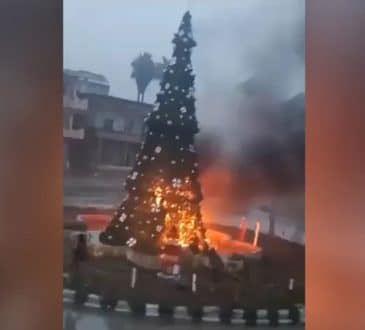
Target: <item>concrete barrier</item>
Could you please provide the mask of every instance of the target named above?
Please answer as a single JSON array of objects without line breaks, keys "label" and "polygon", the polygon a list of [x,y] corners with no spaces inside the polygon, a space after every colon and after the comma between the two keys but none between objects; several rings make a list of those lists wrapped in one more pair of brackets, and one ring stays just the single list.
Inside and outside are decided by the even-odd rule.
[{"label": "concrete barrier", "polygon": [[[270,325],[274,326],[284,324],[305,324],[305,313],[303,305],[294,305],[288,310],[270,310],[262,309],[252,310],[234,309],[227,306],[202,306],[202,308],[192,308],[188,306],[168,306],[164,304],[159,305],[155,304],[149,304],[133,301],[128,302],[123,300],[118,300],[114,307],[114,312],[121,313],[127,313],[142,317],[167,317],[179,320],[186,320],[207,322],[214,323],[254,325]],[[98,295],[93,294],[89,294],[83,306],[90,308],[103,309],[100,303],[101,299]],[[63,303],[75,304],[75,291],[68,289],[63,289]]]}]

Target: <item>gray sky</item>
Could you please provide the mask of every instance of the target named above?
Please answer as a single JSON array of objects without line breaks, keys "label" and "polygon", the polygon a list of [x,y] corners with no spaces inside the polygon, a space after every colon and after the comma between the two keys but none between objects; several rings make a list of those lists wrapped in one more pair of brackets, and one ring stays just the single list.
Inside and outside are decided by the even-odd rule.
[{"label": "gray sky", "polygon": [[[112,95],[132,99],[136,99],[136,88],[134,80],[130,78],[131,68],[130,63],[140,52],[145,51],[152,53],[154,60],[160,60],[163,55],[170,58],[172,51],[171,40],[178,27],[183,14],[188,8],[192,14],[193,33],[198,45],[193,52],[193,65],[196,76],[198,115],[204,115],[204,111],[214,93],[222,105],[238,83],[256,73],[258,68],[273,77],[274,86],[284,91],[285,97],[304,90],[304,69],[303,60],[292,49],[297,41],[302,38],[304,21],[304,0],[222,0],[218,1],[194,0],[141,0],[107,1],[93,0],[86,1],[74,0],[64,0],[64,68],[82,69],[104,74],[110,82]],[[154,82],[148,87],[145,100],[152,103],[158,90],[158,83]]]}]

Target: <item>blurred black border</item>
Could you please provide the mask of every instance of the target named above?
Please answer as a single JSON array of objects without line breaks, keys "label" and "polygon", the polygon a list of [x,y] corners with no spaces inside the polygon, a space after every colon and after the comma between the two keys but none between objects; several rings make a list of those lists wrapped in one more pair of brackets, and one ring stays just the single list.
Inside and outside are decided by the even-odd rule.
[{"label": "blurred black border", "polygon": [[[1,200],[0,209],[0,327],[4,330],[31,329],[62,329],[62,211],[63,199],[62,176],[63,171],[62,102],[62,2],[58,0],[40,1],[27,0],[17,1],[1,2],[0,101]],[[364,150],[365,132],[364,98],[365,74],[364,40],[365,2],[361,0],[306,0],[306,270],[306,329],[364,329],[363,309],[365,296],[363,280],[365,273],[364,238],[365,154]]]},{"label": "blurred black border", "polygon": [[365,114],[364,110],[365,98],[365,41],[364,37],[365,25],[365,2],[360,0],[307,0],[306,5],[306,199],[306,325],[307,329],[365,329],[365,320],[362,315],[365,304],[365,256],[364,252],[365,238],[364,216],[365,176]]},{"label": "blurred black border", "polygon": [[63,211],[62,162],[63,156],[62,77],[62,19],[63,9],[61,0],[34,1],[28,0],[18,1],[1,1],[0,12],[0,33],[1,37],[0,58],[0,149],[1,153],[0,170],[0,222],[0,329],[5,330],[30,329],[62,329],[62,301]]}]

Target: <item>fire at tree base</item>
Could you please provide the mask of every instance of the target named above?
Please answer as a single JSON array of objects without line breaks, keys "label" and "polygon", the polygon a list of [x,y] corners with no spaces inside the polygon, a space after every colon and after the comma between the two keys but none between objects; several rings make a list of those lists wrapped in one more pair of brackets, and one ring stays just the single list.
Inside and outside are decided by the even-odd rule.
[{"label": "fire at tree base", "polygon": [[207,243],[202,250],[194,246],[182,246],[177,243],[166,245],[162,250],[160,254],[153,256],[136,251],[128,247],[125,251],[125,257],[136,266],[146,269],[163,271],[163,273],[173,275],[179,275],[180,271],[184,269],[196,270],[202,268],[213,270],[218,270],[223,272],[233,265],[234,267],[243,268],[243,260],[259,260],[262,256],[262,248],[249,243],[232,239],[228,234],[214,230],[206,230]]},{"label": "fire at tree base", "polygon": [[205,234],[207,243],[202,251],[193,245],[189,246],[183,246],[178,243],[166,245],[161,249],[160,253],[153,255],[136,250],[132,247],[124,246],[112,246],[101,244],[98,239],[99,232],[103,231],[110,219],[109,215],[97,214],[79,214],[78,219],[83,228],[89,235],[88,244],[88,249],[89,253],[93,258],[104,257],[119,257],[124,258],[137,267],[149,270],[160,271],[171,274],[184,267],[191,269],[195,269],[202,267],[209,269],[214,268],[212,264],[212,258],[220,258],[226,268],[233,258],[237,261],[245,259],[247,260],[252,259],[259,260],[262,255],[262,247],[254,245],[254,242],[241,241],[233,239],[229,234],[213,229],[207,229]]}]

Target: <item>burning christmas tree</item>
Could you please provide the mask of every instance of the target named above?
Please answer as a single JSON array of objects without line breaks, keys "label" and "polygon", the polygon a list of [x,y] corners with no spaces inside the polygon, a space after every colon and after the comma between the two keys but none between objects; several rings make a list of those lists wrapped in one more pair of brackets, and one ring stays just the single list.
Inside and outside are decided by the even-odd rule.
[{"label": "burning christmas tree", "polygon": [[165,71],[160,85],[161,89],[157,96],[154,110],[145,118],[146,125],[145,138],[140,151],[136,156],[136,162],[126,181],[127,196],[115,213],[109,225],[100,236],[100,241],[105,244],[112,245],[126,245],[149,254],[155,254],[165,247],[172,244],[182,246],[194,245],[201,248],[205,241],[205,233],[200,210],[200,203],[202,199],[201,187],[198,180],[199,174],[198,160],[194,145],[194,137],[198,132],[198,125],[195,114],[194,81],[191,62],[191,51],[196,45],[192,35],[190,12],[186,12],[183,18],[178,31],[173,40],[174,48],[172,59]]}]

